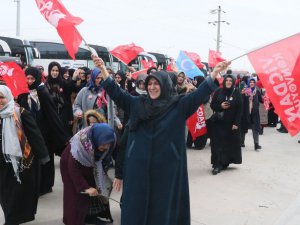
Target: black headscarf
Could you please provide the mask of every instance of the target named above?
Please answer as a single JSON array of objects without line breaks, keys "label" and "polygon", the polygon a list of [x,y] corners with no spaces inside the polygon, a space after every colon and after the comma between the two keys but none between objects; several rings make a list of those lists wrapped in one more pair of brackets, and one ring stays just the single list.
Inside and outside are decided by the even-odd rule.
[{"label": "black headscarf", "polygon": [[[50,63],[48,67],[48,76],[46,82],[47,85],[50,92],[59,92],[59,90],[63,85],[62,75],[61,72],[61,68],[60,64],[54,61]],[[54,66],[57,66],[59,71],[59,76],[58,74],[57,78],[53,78],[51,75],[51,71]]]},{"label": "black headscarf", "polygon": [[121,88],[124,89],[125,89],[126,77],[125,73],[121,70],[118,70],[116,74],[115,75],[115,76],[118,75],[122,78],[121,79],[120,83],[119,83]]},{"label": "black headscarf", "polygon": [[28,85],[29,89],[32,90],[37,89],[37,87],[41,84],[42,80],[42,78],[40,70],[39,70],[35,67],[30,67],[25,70],[25,74],[26,76],[30,75],[34,77],[35,78],[35,82],[30,85]]},{"label": "black headscarf", "polygon": [[197,84],[195,85],[198,89],[199,85],[206,79],[202,76],[195,76],[194,79],[195,81],[196,79],[197,83]]},{"label": "black headscarf", "polygon": [[[168,72],[164,71],[160,71],[152,74],[147,77],[145,81],[145,85],[148,96],[141,96],[141,106],[138,113],[137,118],[134,118],[134,121],[130,121],[130,131],[135,130],[141,122],[155,119],[167,112],[179,101],[180,97],[179,95],[175,95],[174,91],[173,84],[169,76]],[[161,93],[158,99],[151,99],[149,95],[148,88],[148,83],[151,78],[153,78],[157,80],[159,84],[161,89]]]},{"label": "black headscarf", "polygon": [[[223,82],[223,89],[222,87],[224,95],[228,97],[229,96],[232,94],[235,87],[235,81],[234,77],[230,74],[226,74],[228,75],[225,75]],[[231,78],[232,80],[232,86],[230,88],[226,88],[226,84],[225,86],[226,80],[227,78]]]}]

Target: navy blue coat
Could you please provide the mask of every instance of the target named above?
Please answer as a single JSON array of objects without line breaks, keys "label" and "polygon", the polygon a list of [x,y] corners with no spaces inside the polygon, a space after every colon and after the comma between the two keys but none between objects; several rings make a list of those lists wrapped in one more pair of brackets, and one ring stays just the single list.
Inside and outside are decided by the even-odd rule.
[{"label": "navy blue coat", "polygon": [[[185,141],[185,135],[186,119],[192,115],[203,102],[206,97],[211,94],[216,87],[213,83],[212,79],[209,78],[201,84],[197,90],[183,97],[169,110],[155,119],[142,122],[135,131],[130,131],[129,134],[124,164],[123,177],[124,181],[121,216],[121,225],[190,225],[190,212],[189,191],[187,167],[187,159]],[[103,85],[108,94],[119,107],[123,109],[129,116],[130,120],[138,116],[141,98],[132,96],[125,92],[109,77]]]}]

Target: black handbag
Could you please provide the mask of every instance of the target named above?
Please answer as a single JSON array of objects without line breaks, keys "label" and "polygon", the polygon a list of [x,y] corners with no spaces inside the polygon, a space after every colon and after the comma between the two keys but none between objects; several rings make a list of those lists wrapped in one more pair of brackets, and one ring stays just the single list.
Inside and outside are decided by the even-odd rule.
[{"label": "black handbag", "polygon": [[219,111],[221,112],[214,112],[212,116],[210,118],[212,122],[221,121],[224,119],[224,111]]},{"label": "black handbag", "polygon": [[[214,122],[218,121],[222,121],[224,118],[224,111],[216,111],[218,112],[214,112],[210,119],[212,119],[210,120]],[[235,87],[232,92],[228,98],[230,101],[230,99],[232,96],[235,90]]]}]

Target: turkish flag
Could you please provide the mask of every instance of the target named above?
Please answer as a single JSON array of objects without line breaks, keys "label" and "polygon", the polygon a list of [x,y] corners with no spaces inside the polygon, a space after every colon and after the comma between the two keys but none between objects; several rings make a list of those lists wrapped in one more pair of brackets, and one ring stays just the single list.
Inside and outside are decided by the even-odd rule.
[{"label": "turkish flag", "polygon": [[141,63],[144,69],[148,69],[152,67],[157,68],[156,64],[151,60],[147,61],[145,60],[141,60]]},{"label": "turkish flag", "polygon": [[188,118],[187,123],[188,130],[190,131],[192,138],[193,141],[198,137],[203,135],[207,132],[205,115],[204,112],[204,105],[201,105],[198,109],[192,116]]},{"label": "turkish flag", "polygon": [[202,69],[204,66],[205,65],[201,63],[201,59],[199,55],[197,53],[184,51],[184,52],[195,64],[198,68]]},{"label": "turkish flag", "polygon": [[148,68],[147,68],[145,69],[144,69],[137,71],[133,73],[132,74],[132,78],[136,80],[138,76],[138,75],[143,74],[147,74],[147,72]]},{"label": "turkish flag", "polygon": [[0,62],[0,76],[12,92],[13,96],[16,97],[21,94],[24,93],[28,93],[28,86],[26,76],[23,70],[14,62]]},{"label": "turkish flag", "polygon": [[70,56],[75,60],[75,56],[81,43],[83,39],[78,31],[75,26],[83,22],[82,18],[72,16],[68,11],[62,4],[59,0],[35,0],[40,12],[48,22],[56,28],[58,33],[62,40]]},{"label": "turkish flag", "polygon": [[217,63],[225,61],[225,59],[221,57],[222,53],[221,52],[217,52],[213,50],[209,50],[209,52],[208,63],[209,67],[215,67]]},{"label": "turkish flag", "polygon": [[144,52],[144,49],[138,46],[137,46],[133,43],[132,43],[128,45],[123,45],[117,46],[117,47],[110,51],[110,53],[121,61],[125,64],[127,65],[129,63],[134,59],[137,57],[140,52]]},{"label": "turkish flag", "polygon": [[260,79],[275,109],[281,120],[292,136],[296,135],[300,130],[300,47],[300,33],[297,34],[266,46],[250,53],[248,53],[248,57]]}]

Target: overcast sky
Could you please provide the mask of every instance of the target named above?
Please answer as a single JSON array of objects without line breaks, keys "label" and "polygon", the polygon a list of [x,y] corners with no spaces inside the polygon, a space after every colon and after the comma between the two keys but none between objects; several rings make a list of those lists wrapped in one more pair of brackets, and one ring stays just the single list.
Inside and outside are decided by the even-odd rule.
[{"label": "overcast sky", "polygon": [[[61,0],[69,11],[75,16],[81,17],[84,21],[78,28],[81,34],[89,43],[101,45],[112,48],[121,44],[128,44],[132,42],[142,47],[147,51],[153,51],[168,54],[176,59],[180,50],[197,52],[201,57],[202,61],[207,61],[208,49],[216,49],[216,41],[217,31],[216,27],[207,23],[217,20],[217,14],[211,14],[210,10],[217,9],[219,4],[226,13],[222,13],[222,20],[226,20],[230,25],[222,24],[221,29],[222,41],[220,49],[226,59],[232,59],[248,51],[299,32],[300,24],[300,4],[299,0],[212,0],[91,0]],[[27,38],[59,40],[56,30],[44,19],[38,10],[34,0],[21,0],[21,36]],[[0,35],[16,35],[16,3],[12,0],[0,0],[1,16]],[[233,62],[232,68],[253,71],[246,56]]]}]

